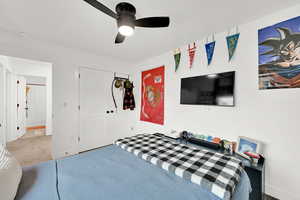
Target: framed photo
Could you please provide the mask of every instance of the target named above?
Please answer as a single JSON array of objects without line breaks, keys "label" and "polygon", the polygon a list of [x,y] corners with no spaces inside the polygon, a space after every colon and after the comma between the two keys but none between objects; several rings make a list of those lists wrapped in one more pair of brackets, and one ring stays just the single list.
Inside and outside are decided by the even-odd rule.
[{"label": "framed photo", "polygon": [[261,142],[258,141],[247,137],[240,136],[238,139],[236,153],[237,153],[242,156],[246,158],[250,158],[245,154],[243,153],[248,152],[249,152],[261,154],[262,149],[262,145]]}]

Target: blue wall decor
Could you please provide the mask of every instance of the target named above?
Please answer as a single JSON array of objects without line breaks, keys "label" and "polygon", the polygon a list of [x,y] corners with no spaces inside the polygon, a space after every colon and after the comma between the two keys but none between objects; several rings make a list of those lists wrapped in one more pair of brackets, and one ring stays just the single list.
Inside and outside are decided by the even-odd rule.
[{"label": "blue wall decor", "polygon": [[213,58],[214,53],[215,45],[216,42],[215,41],[205,44],[206,51],[208,63],[208,65],[210,65]]},{"label": "blue wall decor", "polygon": [[228,50],[229,56],[229,60],[230,62],[235,52],[238,42],[240,34],[241,33],[236,33],[238,34],[231,35],[226,37]]}]

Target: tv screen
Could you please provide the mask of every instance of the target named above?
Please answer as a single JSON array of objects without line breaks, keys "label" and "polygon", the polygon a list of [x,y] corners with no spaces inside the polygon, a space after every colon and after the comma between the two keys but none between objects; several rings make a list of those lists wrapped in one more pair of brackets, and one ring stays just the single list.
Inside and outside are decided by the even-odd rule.
[{"label": "tv screen", "polygon": [[206,105],[229,106],[234,106],[234,93],[235,73],[233,70],[232,72],[228,72],[216,74],[211,74],[203,76],[192,77],[188,78],[181,78],[181,93],[180,102],[181,104],[200,105]]}]

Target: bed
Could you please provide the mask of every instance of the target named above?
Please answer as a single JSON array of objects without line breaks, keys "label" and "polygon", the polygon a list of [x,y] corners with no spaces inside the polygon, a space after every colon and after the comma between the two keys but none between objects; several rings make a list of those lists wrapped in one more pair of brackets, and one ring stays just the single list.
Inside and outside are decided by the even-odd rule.
[{"label": "bed", "polygon": [[[108,200],[180,200],[221,200],[218,197],[195,184],[185,180],[143,160],[115,145],[111,145],[100,149],[80,154],[60,160],[47,162],[34,166],[23,168],[23,177],[21,181],[16,200]],[[245,172],[243,171],[239,182],[236,188],[232,200],[248,200],[251,187],[249,179]]]}]

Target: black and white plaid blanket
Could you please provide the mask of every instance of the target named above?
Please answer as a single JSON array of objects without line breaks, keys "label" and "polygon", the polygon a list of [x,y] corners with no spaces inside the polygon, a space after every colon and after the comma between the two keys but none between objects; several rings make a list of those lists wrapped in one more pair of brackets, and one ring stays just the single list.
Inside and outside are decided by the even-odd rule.
[{"label": "black and white plaid blanket", "polygon": [[165,138],[153,135],[137,135],[135,136],[117,140],[115,144],[126,150],[147,161],[179,176],[201,186],[222,199],[227,200],[231,199],[234,191],[240,179],[240,176],[243,169],[241,161],[233,157],[229,157],[219,153],[216,153],[201,149],[193,148],[193,147],[173,142]]}]

